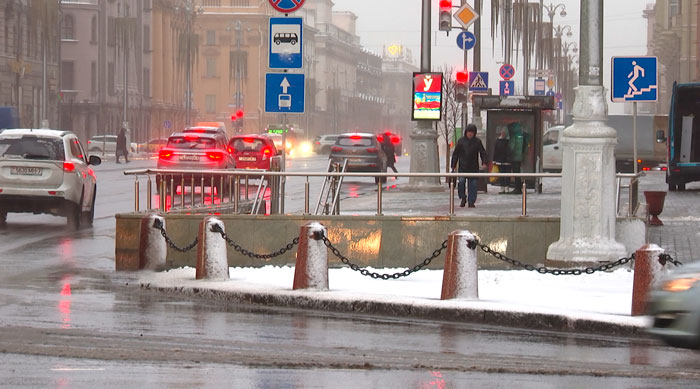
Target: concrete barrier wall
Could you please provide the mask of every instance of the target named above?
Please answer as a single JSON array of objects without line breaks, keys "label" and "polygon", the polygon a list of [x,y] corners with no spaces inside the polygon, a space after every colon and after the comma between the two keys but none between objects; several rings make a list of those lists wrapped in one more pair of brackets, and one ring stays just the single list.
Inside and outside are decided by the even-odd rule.
[{"label": "concrete barrier wall", "polygon": [[[481,242],[510,257],[531,265],[543,265],[548,246],[559,238],[559,218],[513,217],[435,217],[280,215],[261,216],[257,215],[216,215],[224,222],[227,235],[245,249],[260,254],[275,252],[289,243],[299,235],[300,227],[310,221],[318,221],[327,227],[329,240],[347,257],[360,266],[402,268],[415,266],[439,248],[451,231],[467,229],[478,236]],[[141,219],[146,216],[142,213],[116,215],[116,270],[137,270]],[[165,219],[168,236],[180,247],[190,244],[197,235],[199,223],[203,219],[203,215],[166,214]],[[296,248],[274,259],[264,260],[245,257],[228,246],[228,261],[231,266],[295,265]],[[167,261],[169,267],[196,266],[196,249],[184,254],[168,247]],[[478,250],[479,269],[505,269],[509,267],[497,259]],[[444,265],[444,253],[428,267],[434,269],[441,269]],[[336,256],[329,252],[329,266],[335,267],[343,265]]]}]

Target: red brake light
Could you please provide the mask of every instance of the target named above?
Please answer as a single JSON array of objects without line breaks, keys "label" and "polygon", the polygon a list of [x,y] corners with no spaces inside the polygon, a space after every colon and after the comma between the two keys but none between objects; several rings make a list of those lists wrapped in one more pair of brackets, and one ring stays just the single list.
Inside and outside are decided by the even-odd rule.
[{"label": "red brake light", "polygon": [[265,148],[263,151],[264,156],[265,155],[269,155],[271,154],[271,150],[269,148]]},{"label": "red brake light", "polygon": [[391,137],[391,142],[395,144],[398,144],[400,142],[400,138],[398,137]]},{"label": "red brake light", "polygon": [[377,138],[380,143],[383,143],[384,139],[384,136],[380,134],[381,135],[377,135]]},{"label": "red brake light", "polygon": [[166,160],[171,158],[173,156],[173,152],[171,150],[161,149],[159,152],[159,158],[162,159]]},{"label": "red brake light", "polygon": [[224,156],[222,152],[218,151],[213,151],[211,152],[207,152],[207,156],[210,160],[214,161],[218,161],[222,160]]},{"label": "red brake light", "polygon": [[331,148],[331,151],[335,152],[339,152],[343,150],[343,148],[338,146],[335,146]]},{"label": "red brake light", "polygon": [[234,153],[234,149],[230,146],[229,147],[228,145],[227,150],[230,154],[233,154]]},{"label": "red brake light", "polygon": [[246,143],[252,143],[256,140],[255,139],[251,137],[247,137],[242,140]]},{"label": "red brake light", "polygon": [[362,139],[362,137],[358,135],[354,135],[350,136],[350,139],[354,140],[358,140]]},{"label": "red brake light", "polygon": [[192,141],[200,138],[198,137],[200,136],[194,135],[186,135],[185,138],[188,141]]},{"label": "red brake light", "polygon": [[72,162],[64,161],[63,164],[63,168],[64,172],[69,173],[74,172],[75,170],[75,164]]}]

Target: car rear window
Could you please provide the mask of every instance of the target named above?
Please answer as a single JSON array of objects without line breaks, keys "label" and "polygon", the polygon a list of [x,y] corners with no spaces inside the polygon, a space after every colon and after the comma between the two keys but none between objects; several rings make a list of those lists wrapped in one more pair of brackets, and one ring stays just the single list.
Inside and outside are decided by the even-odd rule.
[{"label": "car rear window", "polygon": [[265,142],[263,140],[254,138],[239,138],[232,140],[232,144],[235,151],[239,152],[246,151],[259,151],[263,150],[265,146]]},{"label": "car rear window", "polygon": [[372,146],[373,144],[371,138],[359,137],[341,137],[337,139],[337,144],[341,146]]},{"label": "car rear window", "polygon": [[8,158],[20,158],[36,160],[65,160],[65,153],[62,139],[35,137],[37,136],[25,136],[21,138],[0,138],[0,157]]},{"label": "car rear window", "polygon": [[169,138],[167,146],[171,148],[184,149],[200,149],[215,148],[216,144],[215,140],[211,138],[195,136],[190,137],[188,136],[178,136]]}]

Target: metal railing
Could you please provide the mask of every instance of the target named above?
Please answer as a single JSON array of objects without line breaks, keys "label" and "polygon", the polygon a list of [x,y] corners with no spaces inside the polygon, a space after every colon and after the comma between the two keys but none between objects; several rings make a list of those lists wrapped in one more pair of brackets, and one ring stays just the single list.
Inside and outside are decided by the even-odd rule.
[{"label": "metal railing", "polygon": [[[646,174],[640,171],[639,173],[618,173],[616,176],[617,181],[616,190],[616,214],[620,216],[620,207],[622,192],[623,189],[628,189],[628,198],[627,217],[635,216],[637,214],[639,207],[639,178]],[[626,178],[630,179],[628,184],[623,184],[622,181]]]},{"label": "metal railing", "polygon": [[[249,191],[251,178],[260,180],[257,185],[256,198],[263,195],[261,188],[266,185],[277,189],[270,190],[271,204],[282,204],[279,208],[271,207],[271,213],[285,213],[283,203],[276,196],[280,196],[279,186],[281,181],[289,177],[305,177],[304,200],[304,214],[309,214],[310,191],[309,177],[338,177],[339,179],[351,177],[365,178],[370,177],[378,177],[376,202],[376,215],[383,215],[383,206],[382,202],[384,187],[381,178],[399,177],[416,178],[439,178],[446,179],[449,186],[449,215],[455,215],[455,206],[454,202],[457,179],[461,177],[472,178],[520,178],[522,182],[521,199],[522,199],[521,216],[527,216],[527,205],[528,195],[527,191],[528,179],[560,178],[562,173],[384,173],[332,172],[282,172],[247,170],[216,171],[196,170],[141,169],[125,171],[124,175],[135,175],[135,211],[140,212],[140,201],[139,176],[147,176],[147,210],[152,210],[152,177],[157,177],[156,181],[161,185],[160,193],[166,193],[166,196],[159,196],[159,211],[166,212],[182,210],[211,212],[213,207],[230,207],[234,213],[239,213],[241,195],[246,200],[250,200]],[[638,179],[642,174],[616,174],[618,199],[621,188],[630,188],[630,202],[628,216],[634,216],[638,207]],[[179,179],[180,187],[179,202],[175,202],[176,186],[174,176]],[[186,201],[184,188],[190,189],[190,202]],[[198,202],[195,190],[198,182],[201,188]],[[205,194],[206,185],[209,184],[210,191],[208,203]],[[622,180],[626,178],[630,180],[629,185],[623,185]],[[169,187],[170,198],[166,191]],[[241,184],[246,188],[241,191]],[[197,183],[194,176],[200,179]],[[164,185],[167,180],[169,186]]]}]

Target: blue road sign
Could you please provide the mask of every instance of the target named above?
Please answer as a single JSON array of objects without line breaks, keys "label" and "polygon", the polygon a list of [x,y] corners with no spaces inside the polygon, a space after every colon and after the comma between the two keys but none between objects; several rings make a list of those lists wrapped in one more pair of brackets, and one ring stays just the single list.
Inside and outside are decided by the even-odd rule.
[{"label": "blue road sign", "polygon": [[552,90],[550,90],[546,92],[546,96],[552,96],[552,97],[556,96],[555,92]]},{"label": "blue road sign", "polygon": [[541,78],[539,78],[535,80],[534,85],[534,95],[537,96],[544,96],[545,94],[545,80]]},{"label": "blue road sign", "polygon": [[658,97],[658,62],[656,57],[612,57],[612,80],[611,97],[613,102],[626,102],[657,101]]},{"label": "blue road sign", "polygon": [[457,35],[456,41],[459,48],[463,50],[471,50],[475,46],[476,42],[476,38],[474,34],[468,31],[463,31]]},{"label": "blue road sign", "polygon": [[300,8],[304,5],[305,0],[269,0],[269,2],[277,11],[285,13],[290,13],[295,11]]},{"label": "blue road sign", "polygon": [[557,105],[559,110],[562,110],[563,108],[563,103],[562,101],[558,101]]},{"label": "blue road sign", "polygon": [[514,93],[514,81],[510,81],[506,80],[504,81],[500,81],[500,86],[499,90],[500,90],[499,94],[502,96],[512,96]]},{"label": "blue road sign", "polygon": [[266,73],[266,79],[265,102],[265,112],[270,113],[304,113],[305,100],[305,78],[304,74],[292,73]]},{"label": "blue road sign", "polygon": [[488,91],[488,72],[469,72],[469,90],[475,92],[484,92]]},{"label": "blue road sign", "polygon": [[163,127],[166,129],[170,129],[172,126],[172,125],[171,121],[166,119],[163,123]]},{"label": "blue road sign", "polygon": [[511,65],[509,64],[505,64],[500,67],[499,71],[499,75],[505,80],[510,80],[514,77],[515,73],[515,68]]},{"label": "blue road sign", "polygon": [[269,18],[269,68],[276,69],[297,69],[302,68],[303,62],[303,18]]}]

